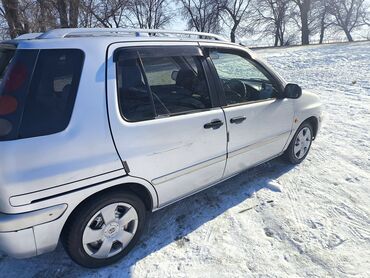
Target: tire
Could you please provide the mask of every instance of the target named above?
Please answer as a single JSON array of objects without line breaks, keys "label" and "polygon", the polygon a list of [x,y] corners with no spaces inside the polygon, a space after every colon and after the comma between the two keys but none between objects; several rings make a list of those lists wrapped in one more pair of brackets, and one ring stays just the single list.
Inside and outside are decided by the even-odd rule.
[{"label": "tire", "polygon": [[113,190],[106,192],[91,198],[78,207],[67,222],[62,235],[62,242],[65,249],[72,260],[83,267],[92,268],[97,268],[107,266],[116,262],[128,254],[130,250],[134,247],[144,230],[146,221],[146,209],[142,200],[134,194],[130,192]]},{"label": "tire", "polygon": [[[312,143],[313,137],[313,130],[312,125],[308,122],[304,122],[297,130],[288,147],[284,154],[284,156],[287,161],[288,162],[292,164],[299,164],[305,159],[309,152]],[[300,149],[300,151],[296,150]]]}]

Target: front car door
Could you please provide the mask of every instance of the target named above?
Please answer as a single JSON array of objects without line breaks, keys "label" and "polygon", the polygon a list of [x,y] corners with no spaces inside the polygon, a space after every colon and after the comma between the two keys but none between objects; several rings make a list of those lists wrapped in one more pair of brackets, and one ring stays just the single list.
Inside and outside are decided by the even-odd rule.
[{"label": "front car door", "polygon": [[256,165],[281,154],[292,130],[292,126],[294,113],[292,100],[281,97],[283,91],[282,84],[271,74],[267,71],[265,67],[252,58],[245,50],[238,48],[233,49],[208,45],[208,51],[213,67],[219,78],[220,89],[223,100],[223,111],[224,109],[229,135],[227,165],[225,171],[225,177],[235,174],[252,166]]},{"label": "front car door", "polygon": [[220,107],[217,98],[212,95],[216,91],[207,79],[208,65],[202,51],[196,43],[188,43],[179,47],[174,43],[157,43],[151,42],[139,47],[129,43],[120,43],[111,45],[108,50],[107,71],[107,81],[108,107],[112,132],[115,143],[121,159],[127,163],[131,175],[146,179],[154,185],[158,194],[160,207],[197,191],[222,179],[226,161],[227,134],[223,111]]}]

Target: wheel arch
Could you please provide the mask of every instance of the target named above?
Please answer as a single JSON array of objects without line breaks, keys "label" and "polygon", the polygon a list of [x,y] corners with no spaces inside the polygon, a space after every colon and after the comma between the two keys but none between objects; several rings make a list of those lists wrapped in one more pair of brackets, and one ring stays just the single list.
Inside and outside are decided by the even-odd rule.
[{"label": "wheel arch", "polygon": [[315,139],[319,130],[319,122],[318,117],[311,115],[303,119],[305,120],[299,121],[297,116],[294,118],[298,121],[294,121],[290,136],[289,137],[283,149],[283,152],[285,152],[292,140],[293,140],[294,136],[301,125],[307,122],[310,123],[313,129],[313,139]]},{"label": "wheel arch", "polygon": [[314,116],[312,116],[308,118],[302,122],[302,124],[306,122],[310,123],[313,129],[313,140],[315,139],[318,131],[319,123],[318,118]]},{"label": "wheel arch", "polygon": [[137,182],[126,182],[128,183],[123,183],[103,189],[93,193],[86,197],[75,207],[73,209],[69,214],[64,224],[61,232],[61,236],[63,236],[65,230],[69,223],[84,204],[92,199],[96,198],[98,196],[107,192],[116,191],[126,191],[136,195],[142,200],[144,204],[147,211],[150,212],[154,209],[155,203],[154,197],[146,186]]}]

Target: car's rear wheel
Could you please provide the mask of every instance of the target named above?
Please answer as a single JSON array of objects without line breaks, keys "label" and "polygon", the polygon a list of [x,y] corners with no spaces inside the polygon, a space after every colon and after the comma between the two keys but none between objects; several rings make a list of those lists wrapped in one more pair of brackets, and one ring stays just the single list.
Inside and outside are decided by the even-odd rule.
[{"label": "car's rear wheel", "polygon": [[77,211],[73,213],[66,226],[63,235],[63,243],[66,250],[70,257],[77,263],[85,267],[94,268],[106,266],[111,264],[119,260],[127,254],[135,245],[143,231],[146,219],[146,213],[145,206],[141,199],[130,192],[114,191],[110,191],[90,199],[80,206]]},{"label": "car's rear wheel", "polygon": [[285,152],[285,156],[288,162],[292,163],[293,164],[298,164],[302,162],[306,157],[307,156],[311,146],[313,138],[313,130],[312,125],[308,122],[304,122],[298,129],[296,132],[287,149]]}]

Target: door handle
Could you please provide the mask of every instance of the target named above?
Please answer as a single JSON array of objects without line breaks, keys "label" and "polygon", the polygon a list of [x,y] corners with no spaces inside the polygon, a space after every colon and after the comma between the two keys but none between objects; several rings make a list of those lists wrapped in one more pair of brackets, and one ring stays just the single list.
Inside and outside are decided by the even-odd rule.
[{"label": "door handle", "polygon": [[221,127],[224,123],[220,120],[214,120],[210,122],[205,124],[204,127],[206,129],[217,129]]},{"label": "door handle", "polygon": [[239,124],[246,120],[246,117],[245,116],[241,116],[239,117],[235,117],[230,119],[230,123],[233,124]]}]

